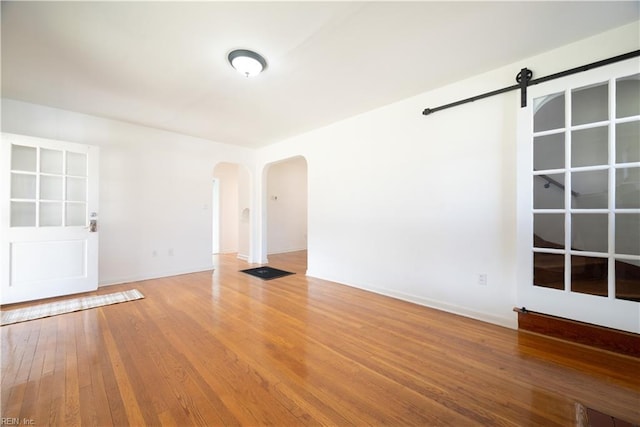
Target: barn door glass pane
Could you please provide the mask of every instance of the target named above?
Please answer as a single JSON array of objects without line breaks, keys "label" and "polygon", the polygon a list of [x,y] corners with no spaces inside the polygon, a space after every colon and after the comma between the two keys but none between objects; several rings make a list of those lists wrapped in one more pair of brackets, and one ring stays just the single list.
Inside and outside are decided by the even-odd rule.
[{"label": "barn door glass pane", "polygon": [[635,301],[640,301],[640,261],[636,260],[620,259],[615,260],[615,275],[616,291],[615,298],[620,299]]},{"label": "barn door glass pane", "polygon": [[534,200],[533,198],[534,209],[563,209],[565,204],[564,194],[565,184],[564,186],[565,177],[565,173],[559,174],[552,174],[536,175],[534,178]]},{"label": "barn door glass pane", "polygon": [[535,286],[543,287],[560,290],[564,289],[564,274],[565,268],[564,255],[547,253],[536,253],[533,254],[534,258],[534,267],[533,282]]},{"label": "barn door glass pane", "polygon": [[620,209],[624,208],[629,209],[640,209],[640,168],[636,167],[631,167],[629,168],[621,168],[617,169],[615,174],[616,180],[615,184],[616,188],[616,193],[615,207]]},{"label": "barn door glass pane", "polygon": [[604,121],[608,120],[608,82],[598,84],[572,90],[571,117],[571,126],[580,125]]},{"label": "barn door glass pane", "polygon": [[565,227],[564,214],[534,214],[534,247],[540,248],[564,249]]},{"label": "barn door glass pane", "polygon": [[547,170],[564,168],[565,162],[565,152],[564,133],[555,133],[557,134],[546,135],[535,137],[533,142],[534,152],[534,170]]},{"label": "barn door glass pane", "polygon": [[640,86],[638,83],[640,80],[640,74],[636,74],[631,76],[620,78],[616,80],[616,118],[622,118],[640,115]]},{"label": "barn door glass pane", "polygon": [[615,252],[619,254],[640,256],[640,214],[634,213],[620,213],[615,216],[616,227],[615,234]]},{"label": "barn door glass pane", "polygon": [[571,291],[574,292],[588,294],[605,297],[608,296],[608,258],[603,258],[576,256],[571,256]]},{"label": "barn door glass pane", "polygon": [[572,183],[571,207],[577,209],[606,209],[608,206],[608,179],[609,173],[607,169],[602,170],[573,172],[571,175]]},{"label": "barn door glass pane", "polygon": [[640,121],[638,121],[621,123],[616,125],[616,163],[627,163],[640,161]]},{"label": "barn door glass pane", "polygon": [[535,99],[534,102],[535,117],[534,124],[534,132],[541,132],[556,129],[564,128],[565,124],[565,97],[563,92]]},{"label": "barn door glass pane", "polygon": [[578,251],[599,252],[605,254],[608,252],[608,218],[607,214],[573,214],[571,224],[572,224],[571,235],[572,249]]},{"label": "barn door glass pane", "polygon": [[599,127],[573,131],[571,139],[572,144],[571,149],[571,166],[575,167],[599,165],[607,164],[608,160],[608,125]]}]

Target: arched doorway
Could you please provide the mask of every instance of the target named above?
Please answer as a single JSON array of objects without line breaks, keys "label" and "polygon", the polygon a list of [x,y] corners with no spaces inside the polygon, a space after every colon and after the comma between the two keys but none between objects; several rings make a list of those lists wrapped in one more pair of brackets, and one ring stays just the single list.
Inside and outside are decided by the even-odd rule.
[{"label": "arched doorway", "polygon": [[216,165],[213,171],[212,184],[212,254],[237,253],[238,258],[248,260],[250,253],[250,217],[251,213],[250,204],[250,174],[247,168],[235,163],[222,162]]},{"label": "arched doorway", "polygon": [[305,260],[308,246],[307,231],[308,192],[307,179],[307,161],[301,155],[281,161],[276,162],[265,166],[266,192],[265,203],[266,218],[265,223],[266,229],[265,238],[266,254],[270,255],[304,251]]}]

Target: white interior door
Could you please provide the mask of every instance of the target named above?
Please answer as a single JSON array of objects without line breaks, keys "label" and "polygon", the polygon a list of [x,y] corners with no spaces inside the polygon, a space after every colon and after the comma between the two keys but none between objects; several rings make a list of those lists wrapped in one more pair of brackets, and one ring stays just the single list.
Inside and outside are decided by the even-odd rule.
[{"label": "white interior door", "polygon": [[5,304],[83,292],[97,289],[98,279],[98,177],[99,149],[92,146],[2,133],[0,176],[0,199],[2,204],[0,211],[1,240],[0,257],[1,303]]},{"label": "white interior door", "polygon": [[636,333],[640,332],[640,76],[638,59],[632,59],[534,86],[528,89],[528,107],[519,112],[518,169],[518,258],[519,262],[518,305],[529,310]]}]

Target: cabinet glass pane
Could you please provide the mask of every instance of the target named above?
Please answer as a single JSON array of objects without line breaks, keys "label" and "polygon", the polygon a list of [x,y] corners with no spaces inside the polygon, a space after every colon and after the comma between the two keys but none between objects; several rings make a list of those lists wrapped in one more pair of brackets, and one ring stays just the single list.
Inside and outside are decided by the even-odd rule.
[{"label": "cabinet glass pane", "polygon": [[640,161],[640,121],[635,121],[633,122],[617,124],[616,127],[616,163],[621,163],[636,162]]},{"label": "cabinet glass pane", "polygon": [[67,177],[67,182],[66,201],[86,201],[87,194],[86,193],[86,179],[82,178],[75,178]]},{"label": "cabinet glass pane", "polygon": [[37,156],[37,149],[33,147],[29,147],[17,145],[12,145],[11,162],[11,166],[12,170],[34,172],[36,172]]},{"label": "cabinet glass pane", "polygon": [[36,175],[30,175],[11,173],[11,198],[16,199],[36,199]]},{"label": "cabinet glass pane", "polygon": [[79,176],[87,176],[87,155],[80,153],[67,152],[67,163],[66,172],[68,175]]},{"label": "cabinet glass pane", "polygon": [[608,251],[608,216],[605,214],[572,214],[571,234],[572,250],[607,253]]},{"label": "cabinet glass pane", "polygon": [[40,171],[44,173],[59,174],[63,174],[63,151],[47,149],[42,148],[41,152]]},{"label": "cabinet glass pane", "polygon": [[574,192],[571,197],[572,203],[572,208],[581,209],[587,209],[608,208],[608,170],[599,170],[597,171],[576,172],[572,173],[572,189]]},{"label": "cabinet glass pane", "polygon": [[626,213],[622,213],[615,216],[615,254],[640,255],[640,214]]},{"label": "cabinet glass pane", "polygon": [[564,234],[565,229],[564,224],[564,214],[534,214],[534,247],[539,248],[547,248],[564,249]]},{"label": "cabinet glass pane", "polygon": [[607,258],[602,258],[575,256],[571,256],[571,291],[575,292],[607,297],[608,293],[608,262]]},{"label": "cabinet glass pane", "polygon": [[534,132],[538,132],[555,129],[559,129],[565,127],[565,100],[564,93],[558,93],[547,96],[534,99]]},{"label": "cabinet glass pane", "polygon": [[62,203],[55,202],[53,203],[40,203],[39,220],[40,218],[39,224],[41,227],[52,226],[62,226]]},{"label": "cabinet glass pane", "polygon": [[533,278],[534,286],[536,286],[564,290],[564,255],[541,253],[534,253],[534,271]]},{"label": "cabinet glass pane", "polygon": [[640,301],[640,261],[622,260],[616,260],[615,265],[615,280],[616,298],[621,299],[635,301]]},{"label": "cabinet glass pane", "polygon": [[29,227],[34,227],[36,224],[36,206],[35,202],[11,202],[10,214],[11,216],[10,223],[11,227],[20,227],[24,226]]},{"label": "cabinet glass pane", "polygon": [[565,168],[565,154],[564,133],[535,137],[533,142],[534,154],[534,170],[538,171],[542,170],[557,169]]},{"label": "cabinet glass pane", "polygon": [[608,164],[608,126],[600,127],[575,131],[572,132],[571,161],[571,167],[602,165]]},{"label": "cabinet glass pane", "polygon": [[65,222],[67,226],[86,226],[86,203],[66,203],[66,215]]},{"label": "cabinet glass pane", "polygon": [[564,208],[564,174],[550,174],[548,175],[535,175],[533,183],[534,197],[533,204],[535,209],[560,209]]},{"label": "cabinet glass pane", "polygon": [[40,200],[63,200],[63,178],[58,176],[48,176],[40,175]]},{"label": "cabinet glass pane", "polygon": [[616,117],[619,118],[640,115],[640,74],[635,74],[635,75],[618,79],[616,82]]},{"label": "cabinet glass pane", "polygon": [[603,121],[608,119],[608,82],[603,83],[572,90],[572,103],[571,107],[572,115],[572,125],[578,125]]},{"label": "cabinet glass pane", "polygon": [[627,208],[636,209],[640,208],[640,168],[636,167],[632,168],[624,168],[616,169],[616,183],[615,204],[616,208]]}]

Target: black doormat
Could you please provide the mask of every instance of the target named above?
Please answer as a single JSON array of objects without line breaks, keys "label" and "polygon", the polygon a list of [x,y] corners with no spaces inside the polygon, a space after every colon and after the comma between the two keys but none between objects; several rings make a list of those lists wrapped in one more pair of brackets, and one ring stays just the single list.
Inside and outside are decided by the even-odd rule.
[{"label": "black doormat", "polygon": [[285,276],[296,274],[294,273],[285,271],[266,266],[261,267],[253,268],[250,269],[242,270],[241,272],[260,278],[264,280],[269,280],[274,279]]}]

